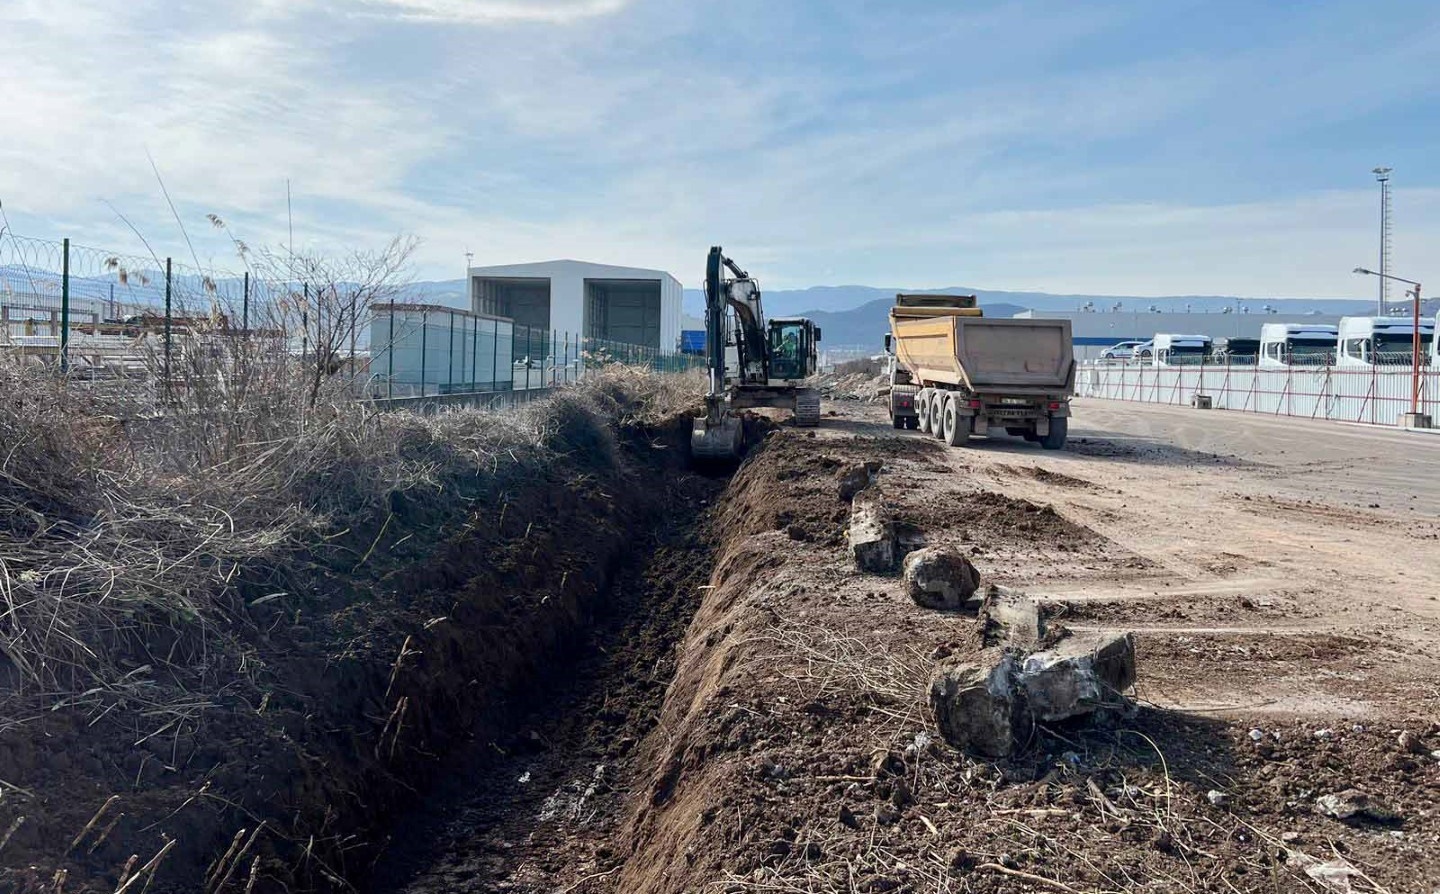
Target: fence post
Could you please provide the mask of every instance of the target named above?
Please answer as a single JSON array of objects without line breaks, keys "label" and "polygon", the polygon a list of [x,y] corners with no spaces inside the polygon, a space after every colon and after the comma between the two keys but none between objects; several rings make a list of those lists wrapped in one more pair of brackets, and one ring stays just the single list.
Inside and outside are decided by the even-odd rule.
[{"label": "fence post", "polygon": [[164,298],[165,302],[164,333],[164,371],[167,392],[171,385],[172,333],[172,259],[167,257],[166,261]]},{"label": "fence post", "polygon": [[242,306],[242,331],[248,332],[248,316],[250,292],[250,273],[246,271],[243,277]]},{"label": "fence post", "polygon": [[564,364],[565,374],[565,381],[570,382],[571,372],[569,361],[570,357],[570,341],[568,331],[565,334]]},{"label": "fence post", "polygon": [[302,319],[302,349],[301,362],[304,363],[309,350],[309,289],[308,282],[303,284]]},{"label": "fence post", "polygon": [[390,305],[388,343],[386,348],[387,354],[387,398],[393,398],[393,377],[394,365],[393,358],[394,342],[395,308],[393,300]]},{"label": "fence post", "polygon": [[428,311],[422,311],[422,338],[420,358],[420,375],[421,397],[425,397],[426,379],[426,370],[428,339]]},{"label": "fence post", "polygon": [[447,387],[451,393],[454,389],[454,327],[455,319],[454,310],[448,312],[449,320],[449,331],[447,341],[448,346],[447,359]]},{"label": "fence post", "polygon": [[70,309],[70,239],[64,238],[62,246],[62,288],[61,327],[59,343],[59,356],[61,374],[69,372],[69,361],[68,354],[70,327],[69,323]]},{"label": "fence post", "polygon": [[[491,390],[496,391],[500,390],[498,387],[498,329],[499,319],[493,321],[494,331],[492,337],[492,373]],[[513,343],[513,329],[512,331],[512,345]]]}]

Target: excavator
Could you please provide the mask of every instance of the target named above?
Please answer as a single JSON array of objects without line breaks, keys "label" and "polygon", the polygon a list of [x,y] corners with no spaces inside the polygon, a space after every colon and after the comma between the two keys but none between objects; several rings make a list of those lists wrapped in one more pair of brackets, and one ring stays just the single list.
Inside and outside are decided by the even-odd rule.
[{"label": "excavator", "polygon": [[810,320],[802,317],[764,318],[759,283],[725,254],[721,246],[713,246],[708,253],[705,278],[706,336],[709,379],[705,415],[693,419],[691,445],[693,459],[718,462],[738,460],[744,451],[744,428],[738,411],[751,408],[791,409],[797,426],[817,426],[820,419],[820,393],[804,384],[815,373],[821,330]]}]

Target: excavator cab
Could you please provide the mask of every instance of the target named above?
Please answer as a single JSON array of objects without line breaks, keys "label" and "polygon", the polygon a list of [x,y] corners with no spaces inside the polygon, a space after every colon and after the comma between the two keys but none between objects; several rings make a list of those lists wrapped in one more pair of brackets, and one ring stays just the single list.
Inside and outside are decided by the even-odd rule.
[{"label": "excavator cab", "polygon": [[768,373],[769,385],[792,384],[815,374],[817,362],[817,344],[820,338],[820,331],[810,320],[802,318],[782,318],[769,320],[769,366]]}]

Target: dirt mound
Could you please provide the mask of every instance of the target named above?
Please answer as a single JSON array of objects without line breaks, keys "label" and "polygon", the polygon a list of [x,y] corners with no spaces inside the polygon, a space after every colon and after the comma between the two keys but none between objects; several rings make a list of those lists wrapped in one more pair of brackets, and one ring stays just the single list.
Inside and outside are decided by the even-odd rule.
[{"label": "dirt mound", "polygon": [[[1023,746],[1007,759],[977,762],[941,742],[925,706],[924,689],[938,662],[960,660],[979,651],[971,620],[913,607],[893,579],[855,572],[838,538],[794,540],[775,526],[791,510],[838,524],[833,473],[871,458],[867,445],[833,438],[813,447],[782,434],[743,468],[721,504],[719,553],[714,578],[682,648],[660,725],[644,745],[650,776],[633,801],[634,818],[617,848],[629,856],[602,878],[557,877],[551,884],[579,883],[578,891],[676,892],[712,889],[731,891],[1132,890],[1182,883],[1187,890],[1313,890],[1306,869],[1340,853],[1380,884],[1414,890],[1414,870],[1437,831],[1434,760],[1411,740],[1397,740],[1392,730],[1346,724],[1344,734],[1296,722],[1257,730],[1200,716],[1145,708],[1096,727],[1062,722],[1028,729]],[[1113,545],[1044,506],[964,488],[946,505],[937,504],[930,456],[924,449],[891,459],[870,487],[935,540],[967,533],[985,548],[976,561],[986,576],[1011,574],[1012,562],[1034,563],[1066,543],[1088,562],[1115,556]],[[1314,812],[1317,797],[1354,787],[1397,812],[1404,831],[1338,822]],[[1308,646],[1321,656],[1345,643],[1317,639],[1256,654],[1262,665],[1281,662]],[[1147,651],[1163,656],[1141,635],[1141,676]]]},{"label": "dirt mound", "polygon": [[823,397],[832,400],[849,400],[871,402],[879,401],[890,392],[889,377],[878,370],[878,363],[871,361],[861,361],[851,364],[842,364],[835,372],[823,373],[815,378],[815,387]]}]

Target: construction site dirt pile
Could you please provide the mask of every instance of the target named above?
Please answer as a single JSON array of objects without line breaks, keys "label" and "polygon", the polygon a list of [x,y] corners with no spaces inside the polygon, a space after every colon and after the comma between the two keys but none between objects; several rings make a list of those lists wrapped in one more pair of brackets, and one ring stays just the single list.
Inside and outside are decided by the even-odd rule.
[{"label": "construction site dirt pile", "polygon": [[[832,438],[816,442],[783,432],[741,471],[721,504],[716,575],[685,641],[660,725],[644,745],[651,776],[635,794],[631,830],[616,848],[629,858],[594,870],[615,873],[576,890],[638,892],[813,890],[865,891],[1126,890],[1183,878],[1196,889],[1312,890],[1313,872],[1339,849],[1380,883],[1405,891],[1410,871],[1388,858],[1397,826],[1339,822],[1314,811],[1315,797],[1356,785],[1406,818],[1403,836],[1435,836],[1435,770],[1418,754],[1399,755],[1389,729],[1347,728],[1343,748],[1313,735],[1301,722],[1267,723],[1258,743],[1245,725],[1144,706],[1071,718],[1036,708],[1007,756],[972,755],[945,742],[923,695],[937,668],[984,658],[983,625],[967,612],[936,611],[908,599],[899,576],[856,569],[844,535],[845,504],[832,485],[842,471],[884,456],[884,467],[868,489],[898,524],[923,531],[927,543],[966,550],[984,577],[1029,586],[1062,564],[1124,567],[1138,558],[1051,509],[988,490],[977,481],[938,476],[933,443],[919,439]],[[1146,674],[1144,661],[1122,636],[1121,681]],[[1113,646],[1086,633],[1071,639],[1103,665]],[[799,541],[784,535],[792,514],[814,520],[815,537]],[[1037,638],[1035,674],[1043,675],[1054,657],[1043,629]]]}]

